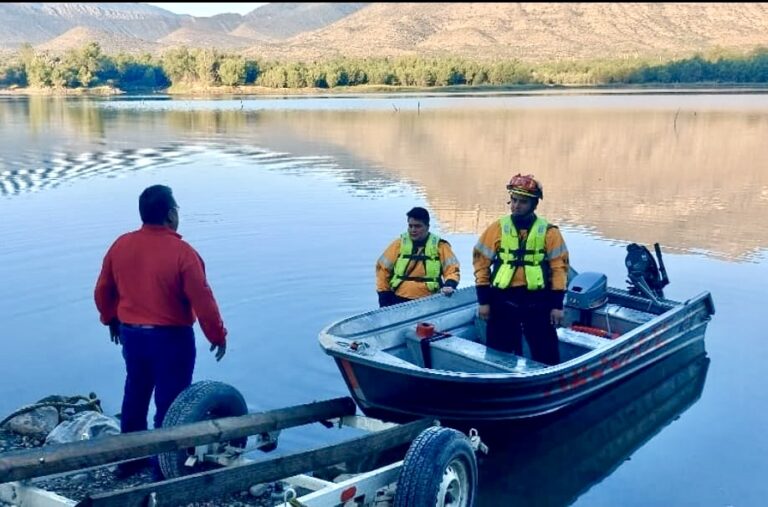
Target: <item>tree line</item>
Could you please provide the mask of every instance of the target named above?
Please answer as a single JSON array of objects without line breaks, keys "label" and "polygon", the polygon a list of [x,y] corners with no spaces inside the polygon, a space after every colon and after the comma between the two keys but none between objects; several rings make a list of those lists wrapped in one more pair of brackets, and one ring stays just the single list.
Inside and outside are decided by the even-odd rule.
[{"label": "tree line", "polygon": [[694,84],[698,83],[729,84],[768,83],[768,48],[759,48],[745,54],[728,52],[720,49],[686,58],[663,61],[640,58],[584,61],[561,61],[535,64],[514,60],[488,62],[455,57],[340,58],[309,62],[286,62],[252,59],[211,49],[179,47],[158,55],[105,54],[98,43],[91,42],[78,49],[71,49],[62,54],[37,51],[27,44],[16,53],[0,59],[0,88],[22,87],[68,89],[107,86],[126,91],[247,86],[252,85],[280,89],[352,87],[362,85],[381,85],[428,88],[460,85],[490,86]]}]

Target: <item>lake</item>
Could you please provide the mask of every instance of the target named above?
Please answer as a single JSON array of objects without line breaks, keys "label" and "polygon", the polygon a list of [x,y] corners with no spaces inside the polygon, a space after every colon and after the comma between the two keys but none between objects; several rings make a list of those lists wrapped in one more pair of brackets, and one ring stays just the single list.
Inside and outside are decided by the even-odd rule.
[{"label": "lake", "polygon": [[[253,412],[348,395],[340,374],[316,342],[319,330],[333,321],[377,306],[373,265],[388,243],[406,229],[406,213],[412,206],[427,206],[433,217],[432,230],[450,241],[463,267],[461,287],[474,283],[470,254],[480,232],[507,210],[505,184],[514,173],[533,173],[545,186],[538,213],[561,227],[576,270],[605,272],[611,285],[625,287],[625,245],[661,243],[671,283],[665,290],[667,298],[683,300],[709,289],[717,310],[705,336],[708,357],[682,364],[666,363],[567,417],[511,433],[510,441],[482,460],[479,505],[689,506],[762,506],[768,494],[768,391],[761,373],[768,355],[764,318],[768,261],[768,95],[757,93],[385,95],[322,97],[223,97],[216,100],[151,96],[104,98],[0,97],[0,311],[3,379],[0,389],[0,416],[45,396],[97,393],[109,415],[119,412],[125,371],[119,348],[111,343],[93,305],[93,289],[105,251],[118,235],[139,227],[138,194],[156,182],[171,186],[180,206],[180,233],[200,252],[230,335],[226,358],[216,363],[198,327],[195,380],[216,379],[238,387]],[[317,445],[334,439],[320,426],[284,434],[287,449]]]}]

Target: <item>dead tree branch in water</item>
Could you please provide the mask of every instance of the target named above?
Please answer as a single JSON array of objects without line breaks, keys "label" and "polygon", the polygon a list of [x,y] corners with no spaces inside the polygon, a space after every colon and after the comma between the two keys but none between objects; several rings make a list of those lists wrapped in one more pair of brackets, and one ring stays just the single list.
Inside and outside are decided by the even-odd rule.
[{"label": "dead tree branch in water", "polygon": [[680,111],[679,107],[675,114],[673,124],[673,128],[676,135],[678,134],[676,127],[677,120],[680,112]]}]

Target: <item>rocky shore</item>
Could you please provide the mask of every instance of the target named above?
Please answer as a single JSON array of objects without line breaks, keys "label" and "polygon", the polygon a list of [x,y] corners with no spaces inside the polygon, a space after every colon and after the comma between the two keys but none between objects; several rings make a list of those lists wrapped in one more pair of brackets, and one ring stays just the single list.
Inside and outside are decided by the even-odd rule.
[{"label": "rocky shore", "polygon": [[[34,479],[31,485],[55,493],[72,500],[80,501],[90,494],[111,492],[153,482],[155,480],[149,468],[131,477],[119,479],[115,475],[113,465],[48,479]],[[184,504],[179,504],[187,507],[271,507],[283,501],[284,493],[281,483],[255,485],[246,490],[220,498]],[[0,429],[0,453],[41,446],[42,442],[15,434],[6,430]],[[0,507],[9,507],[13,505],[0,500]]]}]

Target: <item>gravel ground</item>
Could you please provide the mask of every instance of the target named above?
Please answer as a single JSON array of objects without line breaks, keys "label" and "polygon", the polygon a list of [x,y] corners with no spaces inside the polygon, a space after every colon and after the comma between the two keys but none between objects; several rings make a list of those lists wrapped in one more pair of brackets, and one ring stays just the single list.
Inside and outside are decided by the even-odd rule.
[{"label": "gravel ground", "polygon": [[[150,469],[128,478],[120,479],[115,478],[113,470],[115,466],[109,466],[62,477],[35,482],[35,486],[51,491],[76,501],[82,500],[89,494],[109,492],[133,487],[154,482]],[[248,490],[232,494],[225,497],[212,500],[182,504],[188,507],[212,507],[216,506],[229,507],[259,507],[272,506],[282,500],[282,493],[276,491],[276,485],[269,485],[254,492],[261,493],[258,497],[252,496]]]},{"label": "gravel ground", "polygon": [[[110,492],[153,482],[152,472],[149,468],[131,477],[119,479],[114,476],[114,465],[112,465],[59,477],[33,481],[35,486],[76,501],[82,500],[89,494]],[[187,507],[271,507],[283,501],[283,486],[279,483],[262,485],[221,498],[179,505]],[[15,450],[40,446],[41,442],[29,439],[4,430],[0,429],[0,453]],[[0,501],[0,507],[8,507],[13,505]]]}]

